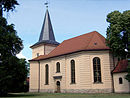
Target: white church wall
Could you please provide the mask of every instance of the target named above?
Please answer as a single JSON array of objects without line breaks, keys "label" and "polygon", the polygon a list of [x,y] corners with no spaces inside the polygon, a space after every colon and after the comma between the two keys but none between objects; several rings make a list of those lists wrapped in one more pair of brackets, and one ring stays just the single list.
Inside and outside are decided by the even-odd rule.
[{"label": "white church wall", "polygon": [[[65,84],[65,70],[63,65],[65,65],[65,62],[64,57],[57,57],[55,58],[54,58],[46,60],[41,61],[41,67],[42,65],[41,70],[41,92],[43,90],[44,91],[48,90],[48,91],[52,92],[56,91],[56,82],[59,81],[60,81],[61,85],[61,89],[66,87],[64,86]],[[47,85],[45,85],[45,65],[48,64],[49,66],[49,84]],[[56,63],[59,62],[60,64],[60,73],[56,73]],[[62,76],[62,79],[54,79],[54,76]]]},{"label": "white church wall", "polygon": [[51,45],[47,44],[49,45],[45,45],[45,55],[49,54],[50,52],[56,48],[56,45]]},{"label": "white church wall", "polygon": [[46,55],[50,53],[50,52],[56,48],[56,45],[51,45],[47,44],[49,45],[42,44],[41,45],[35,46],[32,48],[32,58],[36,58],[37,56],[37,54],[42,55]]},{"label": "white church wall", "polygon": [[[113,74],[114,82],[114,88],[116,89],[114,89],[116,93],[129,93],[130,92],[130,88],[129,84],[130,86],[129,82],[125,79],[125,76],[128,74],[125,72],[121,73],[115,73]],[[122,78],[122,84],[119,83],[119,78]]]},{"label": "white church wall", "polygon": [[32,58],[36,58],[37,57],[37,53],[39,53],[39,55],[43,55],[44,53],[44,45],[39,45],[32,48]]},{"label": "white church wall", "polygon": [[[57,57],[44,60],[40,61],[40,68],[41,66],[40,73],[40,88],[42,92],[55,92],[57,87],[56,84],[57,81],[60,81],[61,85],[60,87],[62,92],[91,92],[89,93],[96,92],[112,92],[112,80],[111,78],[110,55],[108,51],[82,51],[84,52],[80,52],[66,55]],[[93,82],[93,58],[95,57],[99,57],[101,61],[102,83],[97,84]],[[76,82],[75,84],[71,84],[71,69],[70,62],[72,59],[75,60],[75,76]],[[49,66],[49,85],[45,85],[45,65],[48,64]],[[56,63],[59,62],[60,64],[60,73],[56,73]],[[54,79],[54,76],[62,76],[62,78],[60,79]],[[35,68],[33,69],[37,69],[37,70],[39,69]],[[34,63],[33,65],[35,65]],[[33,74],[35,74],[34,72]]]},{"label": "white church wall", "polygon": [[[46,89],[46,90],[50,89],[54,89],[53,83],[54,85],[53,81],[54,83],[52,76],[53,72],[53,68],[51,63],[52,63],[54,62],[49,60],[45,60],[40,62],[42,63],[40,64],[41,66],[41,78],[40,82],[41,88],[39,89]],[[49,71],[49,75],[48,78],[49,76],[48,84],[45,84],[45,65],[48,64]]]},{"label": "white church wall", "polygon": [[[102,82],[100,83],[95,83],[93,82],[92,84],[92,88],[95,89],[103,89],[109,92],[112,92],[112,84],[111,69],[110,58],[109,51],[99,51],[101,52],[93,53],[89,53],[91,54],[91,58],[90,56],[91,60],[92,61],[94,57],[99,57],[101,62],[100,61],[101,65],[101,72]],[[92,72],[91,71],[92,75],[91,74],[92,77],[92,82],[93,80],[94,82],[93,77],[93,64],[91,61],[91,68]]]},{"label": "white church wall", "polygon": [[39,74],[38,70],[39,72],[38,67],[38,62],[32,62],[34,61],[30,62],[30,83],[29,84],[30,92],[34,92],[38,91],[38,78]]}]

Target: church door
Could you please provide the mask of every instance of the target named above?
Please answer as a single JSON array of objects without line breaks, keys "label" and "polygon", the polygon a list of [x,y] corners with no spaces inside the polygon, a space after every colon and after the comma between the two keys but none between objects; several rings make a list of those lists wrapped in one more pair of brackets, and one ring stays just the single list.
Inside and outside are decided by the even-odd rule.
[{"label": "church door", "polygon": [[60,81],[58,81],[56,82],[57,88],[57,93],[60,93]]}]

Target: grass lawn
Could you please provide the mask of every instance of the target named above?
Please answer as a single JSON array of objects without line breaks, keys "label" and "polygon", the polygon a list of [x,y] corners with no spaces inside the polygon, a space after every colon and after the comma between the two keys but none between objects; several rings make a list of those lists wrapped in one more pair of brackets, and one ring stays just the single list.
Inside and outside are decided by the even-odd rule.
[{"label": "grass lawn", "polygon": [[76,94],[68,93],[17,93],[13,94],[9,94],[8,97],[0,97],[1,98],[130,98],[130,94],[113,94],[115,93],[109,94],[80,94],[74,93]]}]

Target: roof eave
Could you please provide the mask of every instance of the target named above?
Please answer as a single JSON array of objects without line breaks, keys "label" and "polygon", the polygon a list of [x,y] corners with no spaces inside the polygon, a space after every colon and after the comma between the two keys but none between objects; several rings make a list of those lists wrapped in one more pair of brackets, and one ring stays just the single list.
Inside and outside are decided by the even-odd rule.
[{"label": "roof eave", "polygon": [[28,60],[31,61],[37,61],[44,60],[56,57],[66,55],[75,53],[83,51],[106,51],[111,49],[89,49],[87,50],[83,50],[75,51],[70,53],[62,54],[58,55],[45,58],[36,60]]},{"label": "roof eave", "polygon": [[113,72],[112,71],[113,74],[118,73],[122,73],[127,72],[126,69],[125,71]]},{"label": "roof eave", "polygon": [[31,48],[44,44],[57,45],[61,44],[58,42],[52,43],[40,42],[38,43],[36,43],[33,45],[29,47]]}]

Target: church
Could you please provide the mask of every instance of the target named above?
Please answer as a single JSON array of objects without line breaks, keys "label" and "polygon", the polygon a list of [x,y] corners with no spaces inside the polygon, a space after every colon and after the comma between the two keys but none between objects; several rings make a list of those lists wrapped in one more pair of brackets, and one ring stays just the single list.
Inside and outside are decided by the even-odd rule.
[{"label": "church", "polygon": [[126,93],[130,92],[129,84],[127,80],[125,79],[125,75],[127,74],[126,70],[127,64],[128,66],[128,61],[125,60],[118,62],[117,58],[114,58],[111,52],[109,47],[105,45],[105,39],[101,34],[96,31],[93,31],[73,38],[65,40],[61,43],[57,42],[54,34],[48,9],[46,9],[45,17],[44,20],[42,28],[38,42],[31,46],[32,52],[32,58],[33,59],[29,60],[30,64],[30,84],[29,91],[32,92],[39,92],[60,93],[112,93],[114,92],[121,93],[125,92]]}]

